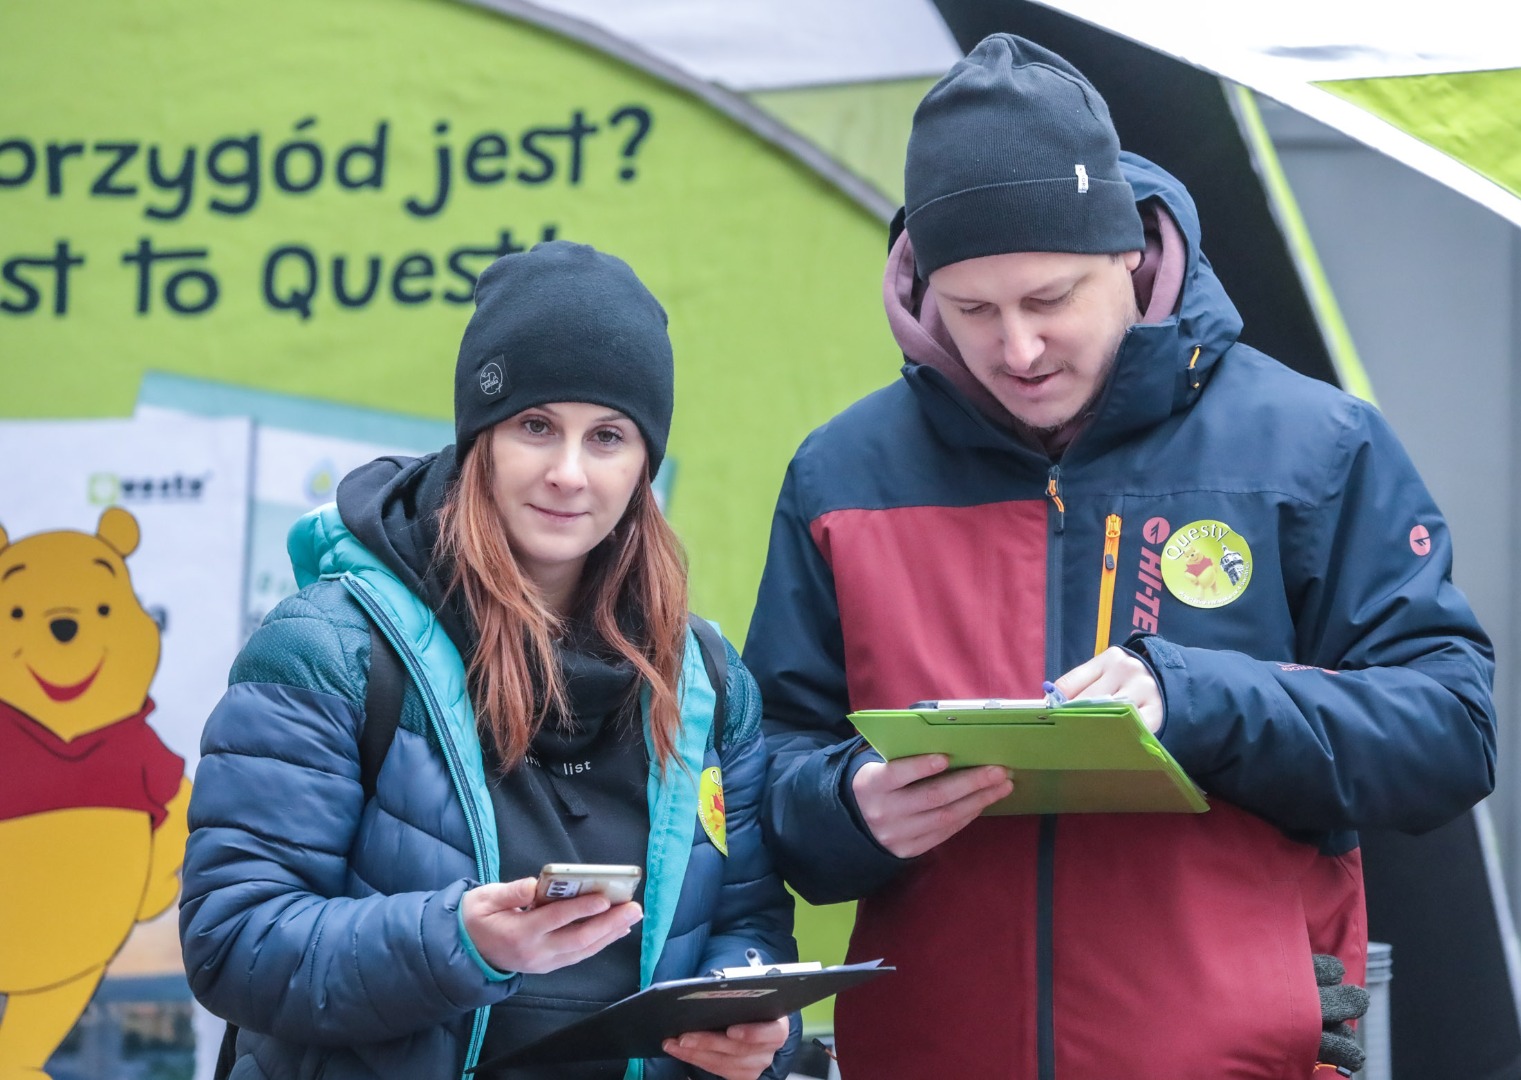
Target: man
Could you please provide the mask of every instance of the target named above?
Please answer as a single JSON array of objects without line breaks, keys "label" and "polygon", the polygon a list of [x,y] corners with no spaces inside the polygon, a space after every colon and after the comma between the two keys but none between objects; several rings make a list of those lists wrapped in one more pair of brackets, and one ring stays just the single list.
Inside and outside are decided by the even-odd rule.
[{"label": "man", "polygon": [[[886,957],[899,973],[843,995],[835,1008],[840,1062],[846,1077],[1007,1077],[1070,1080],[1310,1077],[1323,1025],[1312,955],[1332,954],[1361,982],[1367,941],[1356,828],[1430,829],[1464,811],[1493,787],[1492,648],[1450,578],[1451,537],[1407,457],[1376,410],[1238,343],[1240,320],[1200,250],[1196,209],[1177,179],[1120,150],[1105,104],[1084,77],[1058,56],[1016,37],[989,37],[930,91],[916,112],[906,160],[906,228],[891,248],[884,290],[891,325],[907,359],[901,380],[854,405],[807,438],[785,476],[745,658],[763,690],[773,765],[765,824],[782,872],[813,903],[860,899],[851,958]],[[1012,788],[998,767],[951,771],[937,754],[885,763],[856,736],[845,714],[936,698],[1029,697],[1052,677],[1068,696],[1122,694],[1211,800],[1205,814],[978,816]]]}]

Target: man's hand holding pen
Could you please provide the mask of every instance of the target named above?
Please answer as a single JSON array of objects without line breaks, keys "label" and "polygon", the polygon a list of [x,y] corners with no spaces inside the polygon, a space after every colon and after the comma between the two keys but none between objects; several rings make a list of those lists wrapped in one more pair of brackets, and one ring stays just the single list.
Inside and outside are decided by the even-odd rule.
[{"label": "man's hand holding pen", "polygon": [[1068,699],[1109,697],[1126,699],[1133,703],[1147,729],[1154,734],[1160,731],[1165,715],[1162,693],[1148,665],[1132,653],[1119,647],[1110,647],[1088,661],[1074,668],[1055,681],[1055,688]]}]

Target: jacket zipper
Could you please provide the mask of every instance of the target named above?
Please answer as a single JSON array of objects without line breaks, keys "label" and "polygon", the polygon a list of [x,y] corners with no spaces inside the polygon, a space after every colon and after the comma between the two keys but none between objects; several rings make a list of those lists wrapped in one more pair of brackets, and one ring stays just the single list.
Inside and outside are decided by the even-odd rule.
[{"label": "jacket zipper", "polygon": [[[1065,504],[1061,494],[1060,464],[1053,464],[1049,467],[1046,494],[1055,512],[1054,521],[1050,522],[1050,534],[1048,540],[1045,624],[1048,665],[1054,657],[1060,661],[1063,627],[1062,588],[1062,551],[1065,526]],[[1046,677],[1054,680],[1062,671],[1047,671]]]},{"label": "jacket zipper", "polygon": [[[401,658],[413,684],[418,690],[444,750],[444,758],[470,833],[477,873],[481,879],[485,878],[483,829],[476,817],[473,802],[466,797],[458,761],[458,751],[427,681],[419,676],[418,662],[408,647],[403,644],[400,632],[363,587],[349,575],[345,575],[345,584],[349,592],[367,611]],[[489,1009],[475,1009],[462,1080],[468,1080],[469,1070],[478,1060],[484,1038]]]},{"label": "jacket zipper", "polygon": [[419,677],[417,661],[410,650],[401,640],[401,635],[391,621],[369,597],[351,587],[350,590],[367,610],[403,660],[412,682],[417,688],[445,752],[445,762],[451,777],[457,798],[464,813],[471,837],[477,873],[485,877],[483,830],[476,816],[473,802],[466,797],[459,765],[459,754],[447,725],[442,722],[440,709],[426,680]]},{"label": "jacket zipper", "polygon": [[1105,532],[1094,655],[1103,652],[1110,644],[1111,621],[1122,520],[1117,514],[1109,514],[1105,522]]},{"label": "jacket zipper", "polygon": [[[1046,815],[1040,820],[1037,849],[1035,905],[1036,1023],[1036,1080],[1055,1080],[1054,999],[1054,865],[1058,816]],[[1062,550],[1065,527],[1065,505],[1061,491],[1061,466],[1053,463],[1048,470],[1046,494],[1055,512],[1048,548],[1046,595],[1046,649],[1048,660],[1061,656],[1062,626],[1061,582]],[[1047,676],[1054,679],[1061,671],[1049,671]]]},{"label": "jacket zipper", "polygon": [[1045,815],[1040,819],[1037,846],[1036,902],[1037,908],[1036,934],[1037,1000],[1036,1004],[1037,1080],[1055,1080],[1054,997],[1054,865],[1057,827],[1060,819],[1055,815]]}]

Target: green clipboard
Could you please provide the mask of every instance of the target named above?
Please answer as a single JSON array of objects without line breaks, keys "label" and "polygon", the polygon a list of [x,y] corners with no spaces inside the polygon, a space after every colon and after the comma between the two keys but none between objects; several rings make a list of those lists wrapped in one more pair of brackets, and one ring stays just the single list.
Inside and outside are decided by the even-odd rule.
[{"label": "green clipboard", "polygon": [[926,702],[901,710],[862,710],[848,716],[870,745],[889,760],[926,753],[947,753],[952,769],[996,763],[1013,771],[1014,793],[984,811],[985,815],[1069,813],[1201,813],[1210,809],[1204,795],[1144,724],[1132,703],[1112,700],[1078,700],[1052,706],[1041,700],[992,699],[984,701]]}]

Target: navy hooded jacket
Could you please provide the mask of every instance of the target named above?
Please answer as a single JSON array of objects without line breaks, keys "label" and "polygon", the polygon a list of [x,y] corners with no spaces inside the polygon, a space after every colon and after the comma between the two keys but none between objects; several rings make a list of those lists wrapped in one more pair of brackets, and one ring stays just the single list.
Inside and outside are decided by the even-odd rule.
[{"label": "navy hooded jacket", "polygon": [[[1200,249],[1197,214],[1181,183],[1149,162],[1124,154],[1125,173],[1159,246],[1147,261],[1172,272],[1176,304],[1140,303],[1146,317],[1127,331],[1092,419],[1055,461],[1003,424],[964,367],[935,352],[914,311],[893,311],[907,358],[900,381],[862,400],[808,436],[786,472],[745,656],[762,689],[772,764],[763,825],[785,877],[810,902],[861,898],[850,956],[896,962],[900,975],[842,996],[835,1015],[844,1075],[977,1075],[1069,1080],[1308,1077],[1321,1030],[1311,953],[1336,953],[1360,982],[1367,948],[1357,828],[1431,829],[1461,813],[1493,788],[1492,648],[1452,580],[1448,528],[1387,423],[1372,405],[1295,373],[1237,340],[1241,321]],[[1126,643],[1148,660],[1165,699],[1164,745],[1211,798],[1207,814],[985,817],[917,860],[899,860],[873,841],[854,806],[850,778],[871,759],[845,715],[935,698],[1025,697],[1109,645]],[[893,265],[912,267],[904,239]]]}]

